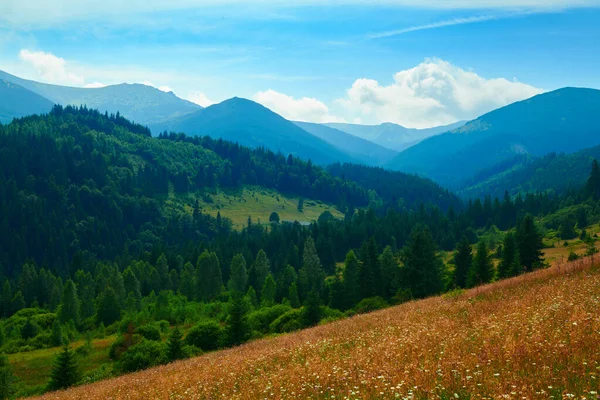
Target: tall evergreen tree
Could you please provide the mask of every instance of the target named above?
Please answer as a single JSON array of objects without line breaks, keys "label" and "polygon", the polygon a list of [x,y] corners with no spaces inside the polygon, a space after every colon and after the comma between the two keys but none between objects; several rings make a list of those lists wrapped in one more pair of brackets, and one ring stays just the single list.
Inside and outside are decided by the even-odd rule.
[{"label": "tall evergreen tree", "polygon": [[262,296],[261,291],[265,282],[265,280],[270,272],[270,265],[269,261],[265,252],[261,249],[258,253],[254,262],[251,267],[249,278],[250,285],[252,285],[258,293],[258,294]]},{"label": "tall evergreen tree", "polygon": [[196,292],[199,300],[203,301],[207,301],[213,298],[219,294],[223,285],[220,263],[216,253],[205,250],[198,258],[196,268]]},{"label": "tall evergreen tree", "polygon": [[157,260],[156,264],[156,268],[158,273],[159,279],[159,284],[160,290],[171,290],[172,286],[169,273],[170,272],[167,259],[163,252]]},{"label": "tall evergreen tree", "polygon": [[310,236],[305,242],[303,254],[303,265],[300,271],[300,277],[302,284],[302,288],[304,295],[314,291],[319,296],[320,296],[325,275],[319,258],[316,249],[313,239]]},{"label": "tall evergreen tree", "polygon": [[343,274],[343,283],[346,302],[345,303],[345,308],[351,308],[357,304],[360,300],[361,293],[360,286],[359,265],[358,260],[353,250],[350,250],[346,256],[344,264],[345,266]]},{"label": "tall evergreen tree", "polygon": [[234,290],[229,307],[229,316],[227,322],[226,337],[227,335],[227,343],[229,346],[233,346],[241,344],[246,341],[249,335],[249,328],[247,322],[247,317],[246,317],[248,306],[245,301],[243,294],[236,290]]},{"label": "tall evergreen tree", "polygon": [[299,299],[298,290],[296,282],[292,282],[289,288],[288,293],[289,298],[291,307],[294,308],[299,308],[301,304]]},{"label": "tall evergreen tree", "polygon": [[493,275],[493,266],[485,240],[480,240],[478,244],[476,253],[470,270],[468,274],[467,285],[470,287],[474,287],[483,284],[491,282]]},{"label": "tall evergreen tree", "polygon": [[66,323],[72,321],[78,326],[80,319],[80,308],[79,299],[77,294],[77,290],[74,282],[69,279],[64,286],[62,299],[60,308],[60,312],[59,316],[62,323]]},{"label": "tall evergreen tree", "polygon": [[543,248],[542,237],[536,226],[533,218],[531,214],[527,214],[518,225],[516,237],[520,259],[520,263],[523,267],[525,271],[531,271],[535,268],[539,267],[543,262],[543,254],[541,250]]},{"label": "tall evergreen tree", "polygon": [[179,327],[175,327],[171,332],[167,342],[167,357],[169,361],[174,361],[185,358],[185,354],[184,352],[182,339],[183,335]]},{"label": "tall evergreen tree", "polygon": [[503,279],[520,274],[520,262],[515,234],[511,231],[506,234],[506,235],[503,241],[503,248],[502,257],[498,266],[498,275],[499,279]]},{"label": "tall evergreen tree", "polygon": [[421,298],[440,293],[444,287],[442,276],[442,262],[437,255],[437,251],[436,246],[430,231],[427,227],[417,226],[412,233],[408,244],[404,251],[403,257],[404,265],[404,282],[411,291],[412,296],[416,298]]},{"label": "tall evergreen tree", "polygon": [[181,274],[180,287],[180,292],[189,300],[193,300],[197,298],[195,275],[195,271],[193,265],[189,262],[184,264]]},{"label": "tall evergreen tree", "polygon": [[68,345],[65,345],[62,352],[58,354],[55,360],[51,374],[51,378],[47,388],[50,390],[59,390],[68,388],[76,384],[80,381],[81,377],[75,353],[71,351]]},{"label": "tall evergreen tree", "polygon": [[276,283],[272,275],[268,274],[266,278],[263,286],[261,292],[261,304],[264,306],[269,307],[274,305],[275,301],[276,287]]},{"label": "tall evergreen tree", "polygon": [[228,289],[232,292],[245,293],[248,280],[248,276],[246,266],[246,262],[242,254],[237,254],[233,259],[231,264],[230,273],[230,278],[228,284]]},{"label": "tall evergreen tree", "polygon": [[361,253],[362,257],[362,262],[360,265],[360,272],[361,294],[362,298],[366,298],[380,295],[381,289],[381,270],[377,253],[377,249],[374,237],[371,237],[369,241],[363,244]]},{"label": "tall evergreen tree", "polygon": [[596,199],[600,198],[600,167],[597,160],[593,160],[590,174],[586,183],[584,190],[585,194],[589,197]]},{"label": "tall evergreen tree", "polygon": [[386,246],[380,258],[379,262],[381,266],[381,296],[388,300],[395,295],[399,287],[399,267],[395,259],[391,246]]},{"label": "tall evergreen tree", "polygon": [[123,281],[126,293],[133,303],[134,309],[138,311],[141,307],[141,298],[142,300],[141,291],[141,287],[139,281],[131,268],[127,268],[123,273]]},{"label": "tall evergreen tree", "polygon": [[457,248],[454,254],[454,263],[455,267],[454,274],[454,285],[458,288],[467,288],[467,277],[473,263],[473,258],[471,245],[467,237],[463,235],[463,236],[457,245]]}]

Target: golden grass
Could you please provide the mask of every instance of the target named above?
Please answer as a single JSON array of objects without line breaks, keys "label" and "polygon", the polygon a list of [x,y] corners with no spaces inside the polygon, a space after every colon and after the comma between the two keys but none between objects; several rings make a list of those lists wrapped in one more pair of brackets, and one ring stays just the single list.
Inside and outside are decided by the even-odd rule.
[{"label": "golden grass", "polygon": [[600,366],[600,273],[589,258],[569,264],[559,263],[548,269],[474,289],[457,296],[447,295],[410,303],[284,336],[252,342],[236,348],[61,392],[47,394],[44,399],[286,399],[302,398],[371,399],[471,398],[518,399],[577,398],[596,399],[599,391]]}]

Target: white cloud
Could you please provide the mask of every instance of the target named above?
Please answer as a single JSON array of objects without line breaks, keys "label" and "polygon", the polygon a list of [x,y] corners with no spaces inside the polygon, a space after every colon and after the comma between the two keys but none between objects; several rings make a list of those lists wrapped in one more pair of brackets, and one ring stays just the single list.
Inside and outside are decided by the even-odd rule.
[{"label": "white cloud", "polygon": [[423,128],[450,123],[460,120],[472,119],[501,106],[539,94],[542,90],[515,80],[511,81],[503,78],[486,79],[473,72],[464,70],[440,59],[427,59],[416,67],[398,72],[394,76],[394,81],[389,85],[381,85],[377,80],[362,78],[356,80],[344,98],[337,100],[346,110],[367,123],[393,122],[409,127]]},{"label": "white cloud", "polygon": [[42,79],[50,83],[72,85],[80,86],[84,84],[84,78],[81,76],[67,70],[67,63],[64,59],[43,51],[31,51],[26,49],[22,49],[19,54],[19,58],[23,61],[31,65],[37,72]]},{"label": "white cloud", "polygon": [[188,100],[203,107],[207,107],[213,104],[215,104],[215,102],[211,100],[204,94],[200,92],[196,91],[197,92],[192,92],[187,96],[187,100]]},{"label": "white cloud", "polygon": [[98,82],[91,82],[93,83],[86,84],[82,87],[87,88],[100,88],[105,87],[108,85]]},{"label": "white cloud", "polygon": [[314,98],[303,97],[296,99],[291,96],[268,89],[268,90],[256,93],[252,99],[263,105],[287,119],[295,121],[312,122],[344,122],[343,120],[329,114],[329,109],[324,103]]}]

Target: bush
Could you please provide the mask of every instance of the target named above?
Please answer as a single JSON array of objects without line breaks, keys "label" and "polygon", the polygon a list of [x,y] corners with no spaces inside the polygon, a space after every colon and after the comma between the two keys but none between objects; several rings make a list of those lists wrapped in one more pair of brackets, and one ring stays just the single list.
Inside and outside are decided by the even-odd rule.
[{"label": "bush", "polygon": [[152,325],[142,325],[136,329],[136,333],[148,340],[156,341],[160,341],[161,339],[161,334],[159,330],[156,326]]},{"label": "bush", "polygon": [[143,339],[138,343],[132,346],[125,352],[123,353],[119,364],[120,368],[123,372],[133,372],[159,365],[166,362],[165,354],[166,346],[161,342],[151,341]]},{"label": "bush", "polygon": [[197,324],[189,330],[185,339],[185,344],[197,347],[205,351],[217,349],[220,346],[224,339],[224,330],[216,321],[210,320],[204,321]]},{"label": "bush", "polygon": [[579,259],[579,257],[572,249],[569,253],[568,257],[568,261],[570,262],[575,261]]},{"label": "bush", "polygon": [[364,299],[359,302],[355,308],[357,313],[366,313],[377,310],[385,308],[389,305],[382,297],[376,296],[378,297],[373,297]]},{"label": "bush", "polygon": [[251,330],[256,331],[263,333],[269,332],[270,324],[282,315],[291,310],[291,306],[283,304],[279,304],[271,307],[262,308],[253,312],[248,315],[247,319],[250,326]]},{"label": "bush", "polygon": [[302,309],[292,309],[287,312],[279,317],[270,324],[269,328],[270,332],[277,333],[284,333],[298,330],[303,327],[302,320]]}]

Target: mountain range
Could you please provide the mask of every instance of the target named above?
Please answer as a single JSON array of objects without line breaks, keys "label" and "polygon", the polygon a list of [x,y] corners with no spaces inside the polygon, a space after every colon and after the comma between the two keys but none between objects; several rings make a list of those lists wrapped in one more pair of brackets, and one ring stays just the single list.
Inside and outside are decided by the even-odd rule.
[{"label": "mountain range", "polygon": [[385,166],[391,169],[416,173],[427,176],[447,187],[458,189],[478,173],[498,167],[496,173],[503,173],[506,162],[518,155],[543,156],[549,153],[570,153],[600,144],[600,126],[596,123],[600,109],[600,90],[580,88],[564,88],[535,96],[529,99],[514,103],[488,113],[454,130],[429,138],[402,152]]}]

